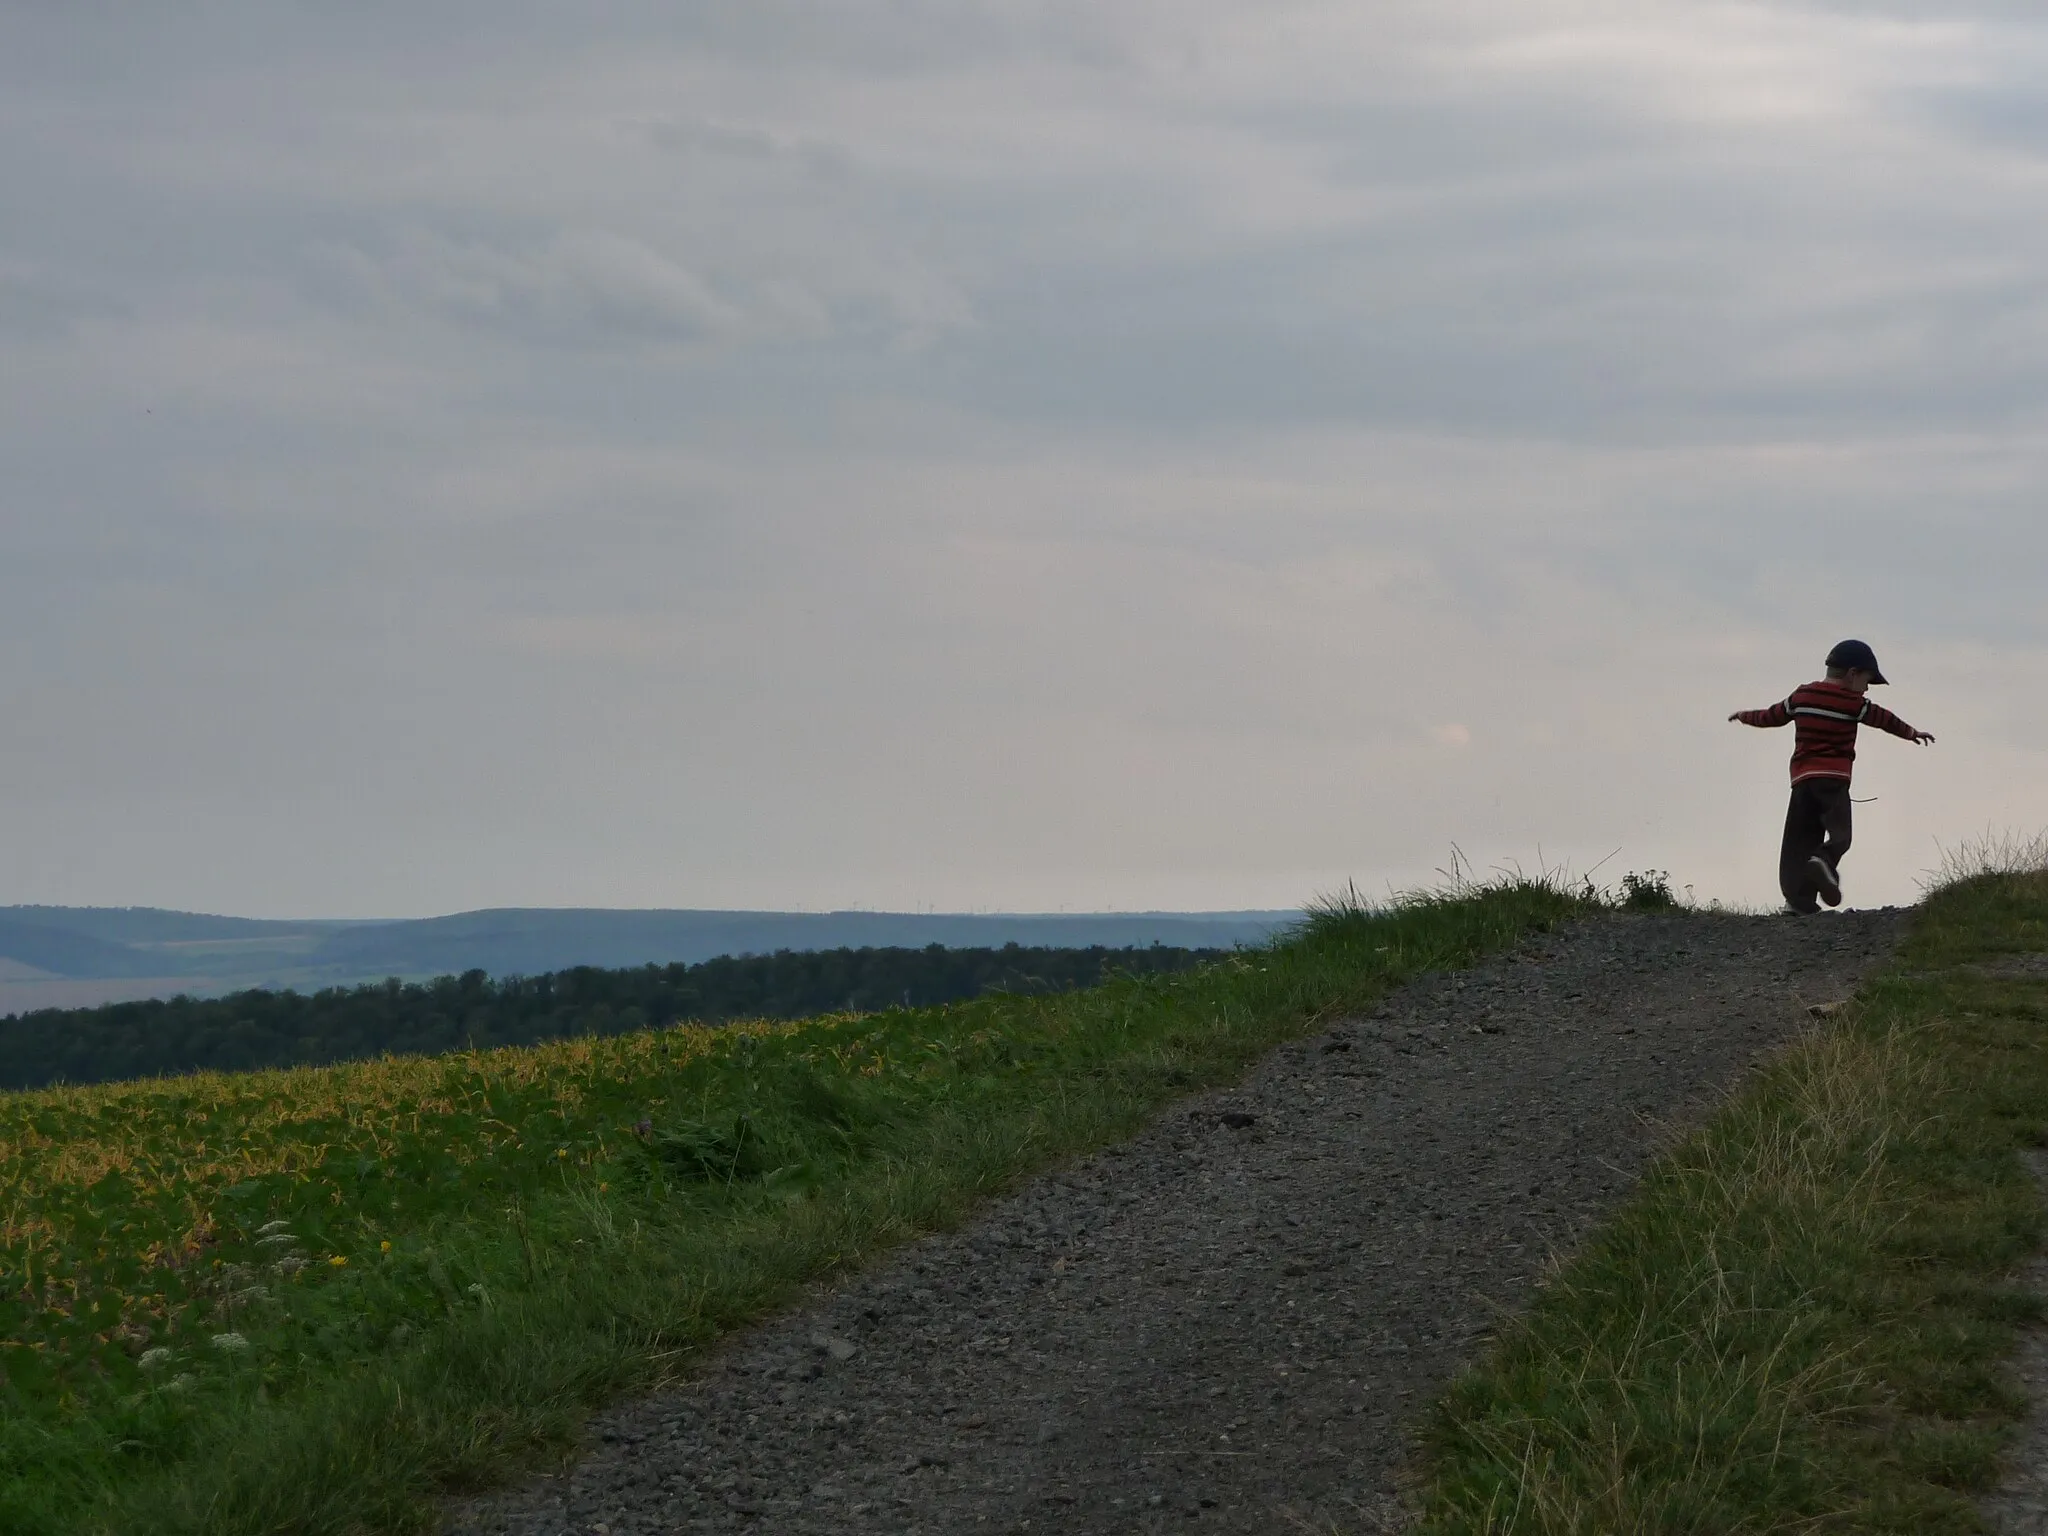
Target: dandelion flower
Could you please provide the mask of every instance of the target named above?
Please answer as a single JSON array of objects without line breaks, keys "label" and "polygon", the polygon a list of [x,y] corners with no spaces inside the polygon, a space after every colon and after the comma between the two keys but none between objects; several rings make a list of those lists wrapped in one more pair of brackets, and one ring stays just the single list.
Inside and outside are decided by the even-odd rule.
[{"label": "dandelion flower", "polygon": [[342,1255],[335,1255],[328,1260],[329,1265],[337,1268],[346,1266],[348,1262],[347,1257]]},{"label": "dandelion flower", "polygon": [[557,1148],[556,1156],[560,1159],[566,1159],[570,1153],[566,1147]]},{"label": "dandelion flower", "polygon": [[250,1345],[246,1337],[238,1332],[226,1332],[212,1336],[211,1341],[214,1347],[228,1353],[239,1353],[248,1350]]},{"label": "dandelion flower", "polygon": [[380,1242],[380,1252],[387,1253],[391,1251],[392,1243],[388,1240],[384,1240]]}]

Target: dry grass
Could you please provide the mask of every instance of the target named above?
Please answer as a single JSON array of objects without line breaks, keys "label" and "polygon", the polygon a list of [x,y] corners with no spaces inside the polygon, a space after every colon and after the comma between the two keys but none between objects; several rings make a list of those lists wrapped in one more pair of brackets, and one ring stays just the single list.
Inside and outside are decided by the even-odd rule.
[{"label": "dry grass", "polygon": [[1924,894],[1930,895],[1965,882],[1985,877],[2024,876],[2048,871],[2048,828],[2028,835],[2012,830],[1987,830],[1982,836],[1962,840],[1952,847],[1937,844],[1937,862],[1934,868],[1924,873],[1919,883]]}]

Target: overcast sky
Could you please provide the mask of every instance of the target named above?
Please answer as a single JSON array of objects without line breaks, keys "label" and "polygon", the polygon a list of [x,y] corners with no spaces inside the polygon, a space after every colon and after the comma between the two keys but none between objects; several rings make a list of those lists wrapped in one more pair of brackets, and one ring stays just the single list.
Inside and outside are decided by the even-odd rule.
[{"label": "overcast sky", "polygon": [[1724,722],[1811,677],[1834,639],[1869,638],[1894,682],[1880,700],[1942,739],[1929,750],[1865,733],[1851,903],[1909,899],[1941,842],[2048,823],[2048,14],[2037,4],[1909,6],[1463,0],[1135,0],[100,7],[0,3],[0,901],[162,905],[257,914],[405,915],[508,904],[1045,909],[1285,907],[1353,877],[1368,892],[1416,881],[1450,858],[1664,870],[1703,898],[1770,901],[1790,738]]}]

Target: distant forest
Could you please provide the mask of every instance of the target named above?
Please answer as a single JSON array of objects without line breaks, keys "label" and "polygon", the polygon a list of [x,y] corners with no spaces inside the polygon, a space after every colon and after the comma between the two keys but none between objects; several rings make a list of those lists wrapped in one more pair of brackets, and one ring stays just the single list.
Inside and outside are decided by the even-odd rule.
[{"label": "distant forest", "polygon": [[248,990],[209,1000],[188,997],[26,1013],[0,1020],[0,1089],[103,1082],[204,1069],[237,1071],[499,1045],[520,1045],[585,1034],[609,1035],[685,1021],[802,1017],[832,1011],[934,1005],[996,992],[1048,993],[1095,985],[1115,973],[1179,972],[1228,952],[1154,945],[1146,948],[946,948],[935,944],[925,948],[849,948],[708,959],[698,963],[616,969],[577,967],[539,976],[492,979],[480,969],[423,983],[390,982],[312,992]]}]

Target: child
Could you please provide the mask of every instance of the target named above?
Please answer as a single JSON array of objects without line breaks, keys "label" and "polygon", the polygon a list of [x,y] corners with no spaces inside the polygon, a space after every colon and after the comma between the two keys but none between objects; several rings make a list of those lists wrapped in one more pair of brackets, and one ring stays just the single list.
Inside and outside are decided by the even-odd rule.
[{"label": "child", "polygon": [[1738,711],[1727,718],[1752,726],[1777,727],[1796,721],[1795,745],[1791,760],[1791,797],[1781,848],[1780,887],[1793,913],[1807,915],[1818,911],[1816,897],[1832,907],[1841,904],[1839,865],[1851,842],[1850,786],[1858,724],[1866,723],[1918,744],[1932,744],[1936,738],[1909,725],[1863,696],[1872,684],[1886,684],[1871,647],[1860,640],[1844,640],[1826,657],[1826,680],[1804,684],[1782,702],[1763,709]]}]

